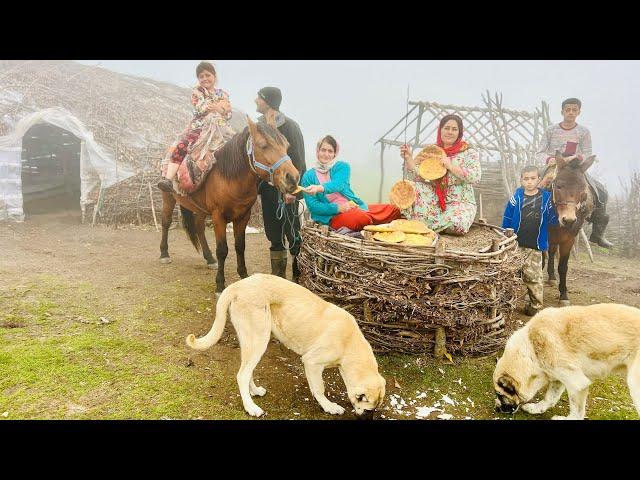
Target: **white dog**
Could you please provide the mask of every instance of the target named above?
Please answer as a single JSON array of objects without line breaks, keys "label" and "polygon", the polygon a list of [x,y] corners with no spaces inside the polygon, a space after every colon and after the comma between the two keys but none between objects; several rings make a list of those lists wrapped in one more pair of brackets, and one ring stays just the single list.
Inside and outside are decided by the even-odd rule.
[{"label": "white dog", "polygon": [[[569,417],[554,416],[553,419],[583,419],[589,387],[593,380],[605,377],[612,373],[626,373],[628,386],[636,409],[640,416],[640,309],[618,304],[598,304],[589,306],[575,306],[560,308],[547,308],[537,314],[522,328],[513,334],[507,342],[503,356],[499,359],[493,375],[494,387],[497,395],[496,406],[501,411],[512,412],[522,405],[523,410],[532,414],[541,414],[556,404],[566,388],[570,404]],[[536,403],[529,403],[537,392],[546,385],[547,389],[543,400]]]},{"label": "white dog", "polygon": [[267,392],[264,388],[254,385],[253,372],[267,348],[271,333],[287,347],[301,355],[310,390],[325,412],[332,414],[344,414],[344,408],[326,398],[322,372],[326,367],[338,367],[347,388],[348,396],[359,418],[371,418],[375,408],[382,404],[385,392],[385,380],[378,372],[378,366],[371,347],[362,334],[353,316],[344,310],[327,302],[303,287],[277,276],[256,273],[227,287],[217,301],[215,321],[206,337],[196,339],[193,333],[186,338],[187,345],[198,350],[204,350],[212,346],[220,339],[225,326],[228,310],[239,340],[241,351],[241,364],[237,379],[244,408],[251,416],[260,416],[265,412],[253,402],[252,396],[263,396]]}]

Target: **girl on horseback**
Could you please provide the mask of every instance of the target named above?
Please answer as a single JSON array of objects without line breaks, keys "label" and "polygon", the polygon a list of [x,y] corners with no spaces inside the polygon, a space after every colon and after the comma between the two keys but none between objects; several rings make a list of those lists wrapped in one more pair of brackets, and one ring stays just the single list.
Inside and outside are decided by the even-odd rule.
[{"label": "girl on horseback", "polygon": [[188,153],[197,162],[205,161],[207,164],[210,159],[210,153],[223,145],[223,144],[236,133],[228,124],[232,114],[228,93],[216,87],[217,79],[215,68],[211,63],[202,61],[195,69],[199,84],[192,89],[191,101],[193,108],[193,117],[187,128],[173,144],[168,151],[162,163],[163,178],[158,184],[158,188],[166,192],[174,192],[172,181],[185,157]]}]

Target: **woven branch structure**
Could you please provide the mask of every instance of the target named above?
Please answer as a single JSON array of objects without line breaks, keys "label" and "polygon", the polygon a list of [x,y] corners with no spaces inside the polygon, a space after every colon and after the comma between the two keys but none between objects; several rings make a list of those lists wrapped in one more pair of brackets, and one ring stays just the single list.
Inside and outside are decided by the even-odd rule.
[{"label": "woven branch structure", "polygon": [[615,250],[619,252],[626,257],[635,257],[640,256],[640,173],[636,171],[632,171],[627,179],[619,179],[622,187],[622,193],[611,198],[609,205],[607,210],[611,217],[611,221],[607,230],[607,236],[616,246]]},{"label": "woven branch structure", "polygon": [[327,227],[308,222],[301,231],[303,241],[298,259],[301,271],[301,284],[324,299],[349,311],[357,320],[365,336],[377,353],[432,354],[439,358],[445,350],[451,354],[469,356],[490,354],[501,348],[514,328],[513,313],[518,295],[523,260],[514,235],[494,226],[476,223],[465,237],[440,236],[434,247],[412,247],[354,238],[330,232]]}]

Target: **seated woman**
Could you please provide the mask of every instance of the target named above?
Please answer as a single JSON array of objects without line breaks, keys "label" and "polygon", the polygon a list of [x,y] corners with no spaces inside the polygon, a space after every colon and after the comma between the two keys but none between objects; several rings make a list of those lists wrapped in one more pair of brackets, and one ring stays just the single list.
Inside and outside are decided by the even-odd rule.
[{"label": "seated woman", "polygon": [[458,115],[447,115],[440,122],[437,134],[437,145],[444,149],[442,164],[448,170],[443,178],[432,182],[423,179],[419,174],[409,146],[404,144],[401,148],[401,155],[404,159],[407,178],[415,183],[416,193],[416,203],[402,212],[407,218],[423,221],[433,230],[456,235],[463,235],[469,231],[475,217],[477,208],[472,185],[478,183],[481,177],[481,168],[478,153],[463,140],[463,121]]},{"label": "seated woman", "polygon": [[368,205],[355,195],[350,186],[350,164],[336,159],[338,152],[338,144],[332,136],[327,135],[318,142],[316,154],[317,160],[314,168],[307,170],[301,180],[300,185],[305,189],[304,198],[313,220],[322,224],[327,224],[335,230],[344,227],[354,231],[361,231],[366,225],[386,223],[402,217],[399,210],[396,206],[381,204],[374,204]]}]

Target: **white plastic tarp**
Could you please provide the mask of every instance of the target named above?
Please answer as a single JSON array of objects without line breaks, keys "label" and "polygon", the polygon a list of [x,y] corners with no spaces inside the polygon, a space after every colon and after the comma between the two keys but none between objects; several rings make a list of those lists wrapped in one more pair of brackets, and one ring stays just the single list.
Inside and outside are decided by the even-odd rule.
[{"label": "white plastic tarp", "polygon": [[21,177],[22,164],[21,159],[21,148],[17,149],[0,149],[0,221],[7,220],[24,221]]},{"label": "white plastic tarp", "polygon": [[[23,219],[22,204],[21,163],[22,139],[26,132],[34,125],[41,123],[47,123],[61,128],[70,132],[81,140],[80,164],[81,180],[81,205],[87,205],[89,193],[99,185],[107,188],[136,174],[128,165],[120,164],[116,165],[113,152],[110,148],[101,146],[95,141],[91,132],[85,127],[83,123],[66,110],[59,107],[55,107],[36,112],[22,118],[17,124],[13,132],[5,137],[0,137],[0,219],[10,216],[9,211],[13,212],[10,218],[18,220]],[[16,163],[16,151],[17,157],[20,162]]]}]

